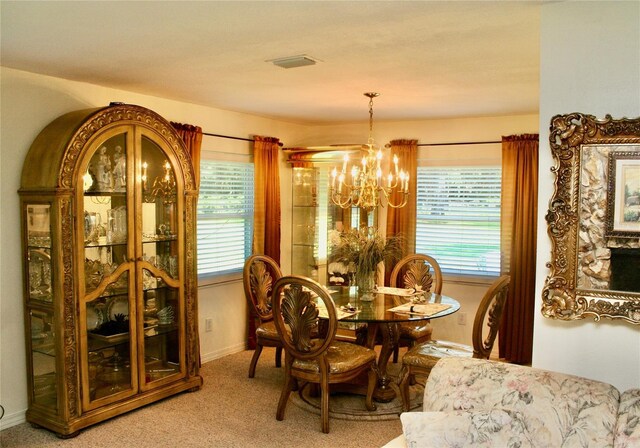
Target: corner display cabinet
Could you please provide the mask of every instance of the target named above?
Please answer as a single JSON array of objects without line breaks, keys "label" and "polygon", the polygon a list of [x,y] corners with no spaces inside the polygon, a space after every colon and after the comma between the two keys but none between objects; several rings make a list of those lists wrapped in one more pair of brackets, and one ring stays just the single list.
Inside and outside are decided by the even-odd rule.
[{"label": "corner display cabinet", "polygon": [[196,243],[195,238],[197,189],[190,158],[178,134],[167,121],[148,109],[113,102],[109,107],[69,113],[56,119],[39,134],[27,154],[23,169],[20,193],[24,273],[25,323],[28,372],[28,421],[66,437],[75,435],[80,429],[177,393],[200,388],[197,307]]}]

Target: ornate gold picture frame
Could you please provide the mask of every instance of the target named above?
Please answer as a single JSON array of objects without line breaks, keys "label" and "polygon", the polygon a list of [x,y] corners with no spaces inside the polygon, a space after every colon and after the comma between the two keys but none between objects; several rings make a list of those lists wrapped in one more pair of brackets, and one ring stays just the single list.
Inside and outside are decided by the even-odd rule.
[{"label": "ornate gold picture frame", "polygon": [[[549,271],[542,293],[542,313],[545,317],[563,320],[574,320],[592,317],[597,321],[604,317],[640,324],[640,235],[626,229],[615,230],[614,213],[623,213],[620,207],[635,211],[635,198],[628,198],[635,195],[635,180],[621,178],[616,168],[634,166],[640,152],[640,119],[614,119],[608,115],[603,119],[579,113],[554,116],[551,121],[549,142],[555,163],[551,170],[555,175],[555,190],[551,198],[546,218],[551,244],[551,260],[547,264]],[[634,226],[634,222],[626,222],[625,226]],[[615,165],[612,173],[610,163]],[[620,193],[627,199],[624,203]],[[616,200],[616,186],[619,194]]]}]

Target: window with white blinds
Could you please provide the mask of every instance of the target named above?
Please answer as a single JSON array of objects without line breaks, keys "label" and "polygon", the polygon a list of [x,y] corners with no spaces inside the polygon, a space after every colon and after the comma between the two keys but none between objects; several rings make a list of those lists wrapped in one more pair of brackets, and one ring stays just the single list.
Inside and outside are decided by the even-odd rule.
[{"label": "window with white blinds", "polygon": [[416,252],[431,255],[439,262],[443,272],[452,274],[497,276],[500,272],[500,210],[501,188],[501,168],[492,166],[458,167],[447,166],[443,167],[419,167],[417,177],[417,199]]},{"label": "window with white blinds", "polygon": [[253,227],[254,187],[254,164],[249,163],[207,160],[201,160],[200,187],[197,215],[197,227],[198,275],[202,276],[219,275],[242,271],[245,259],[251,254]]}]

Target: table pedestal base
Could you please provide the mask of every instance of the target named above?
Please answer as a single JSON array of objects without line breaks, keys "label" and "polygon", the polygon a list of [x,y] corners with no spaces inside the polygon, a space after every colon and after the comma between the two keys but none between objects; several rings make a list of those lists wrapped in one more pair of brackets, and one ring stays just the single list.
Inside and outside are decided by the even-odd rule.
[{"label": "table pedestal base", "polygon": [[382,344],[380,354],[377,361],[379,375],[378,386],[374,394],[375,401],[384,402],[388,402],[392,400],[396,397],[396,390],[392,386],[393,378],[389,377],[387,371],[387,364],[399,340],[399,333],[398,324],[393,322],[381,323],[368,323],[367,339],[366,346],[372,349],[375,347],[376,337],[379,331],[382,337]]}]

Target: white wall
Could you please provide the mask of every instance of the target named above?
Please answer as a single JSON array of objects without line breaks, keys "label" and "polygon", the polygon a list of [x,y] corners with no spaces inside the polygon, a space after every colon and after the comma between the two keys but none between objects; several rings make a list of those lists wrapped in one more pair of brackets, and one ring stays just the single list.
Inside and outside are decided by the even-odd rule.
[{"label": "white wall", "polygon": [[[536,290],[537,309],[541,309],[541,294],[548,271],[544,265],[550,258],[551,247],[544,219],[553,190],[554,178],[549,169],[554,164],[548,142],[550,120],[553,115],[577,112],[587,113],[603,118],[607,113],[616,118],[640,116],[640,1],[630,2],[567,2],[543,4],[541,16],[541,73],[540,122],[541,136],[540,155],[537,281]],[[622,390],[632,387],[640,387],[640,328],[627,323],[607,320],[596,323],[591,320],[570,323],[546,319],[537,311],[535,320],[533,366],[565,372],[608,382]]]}]

